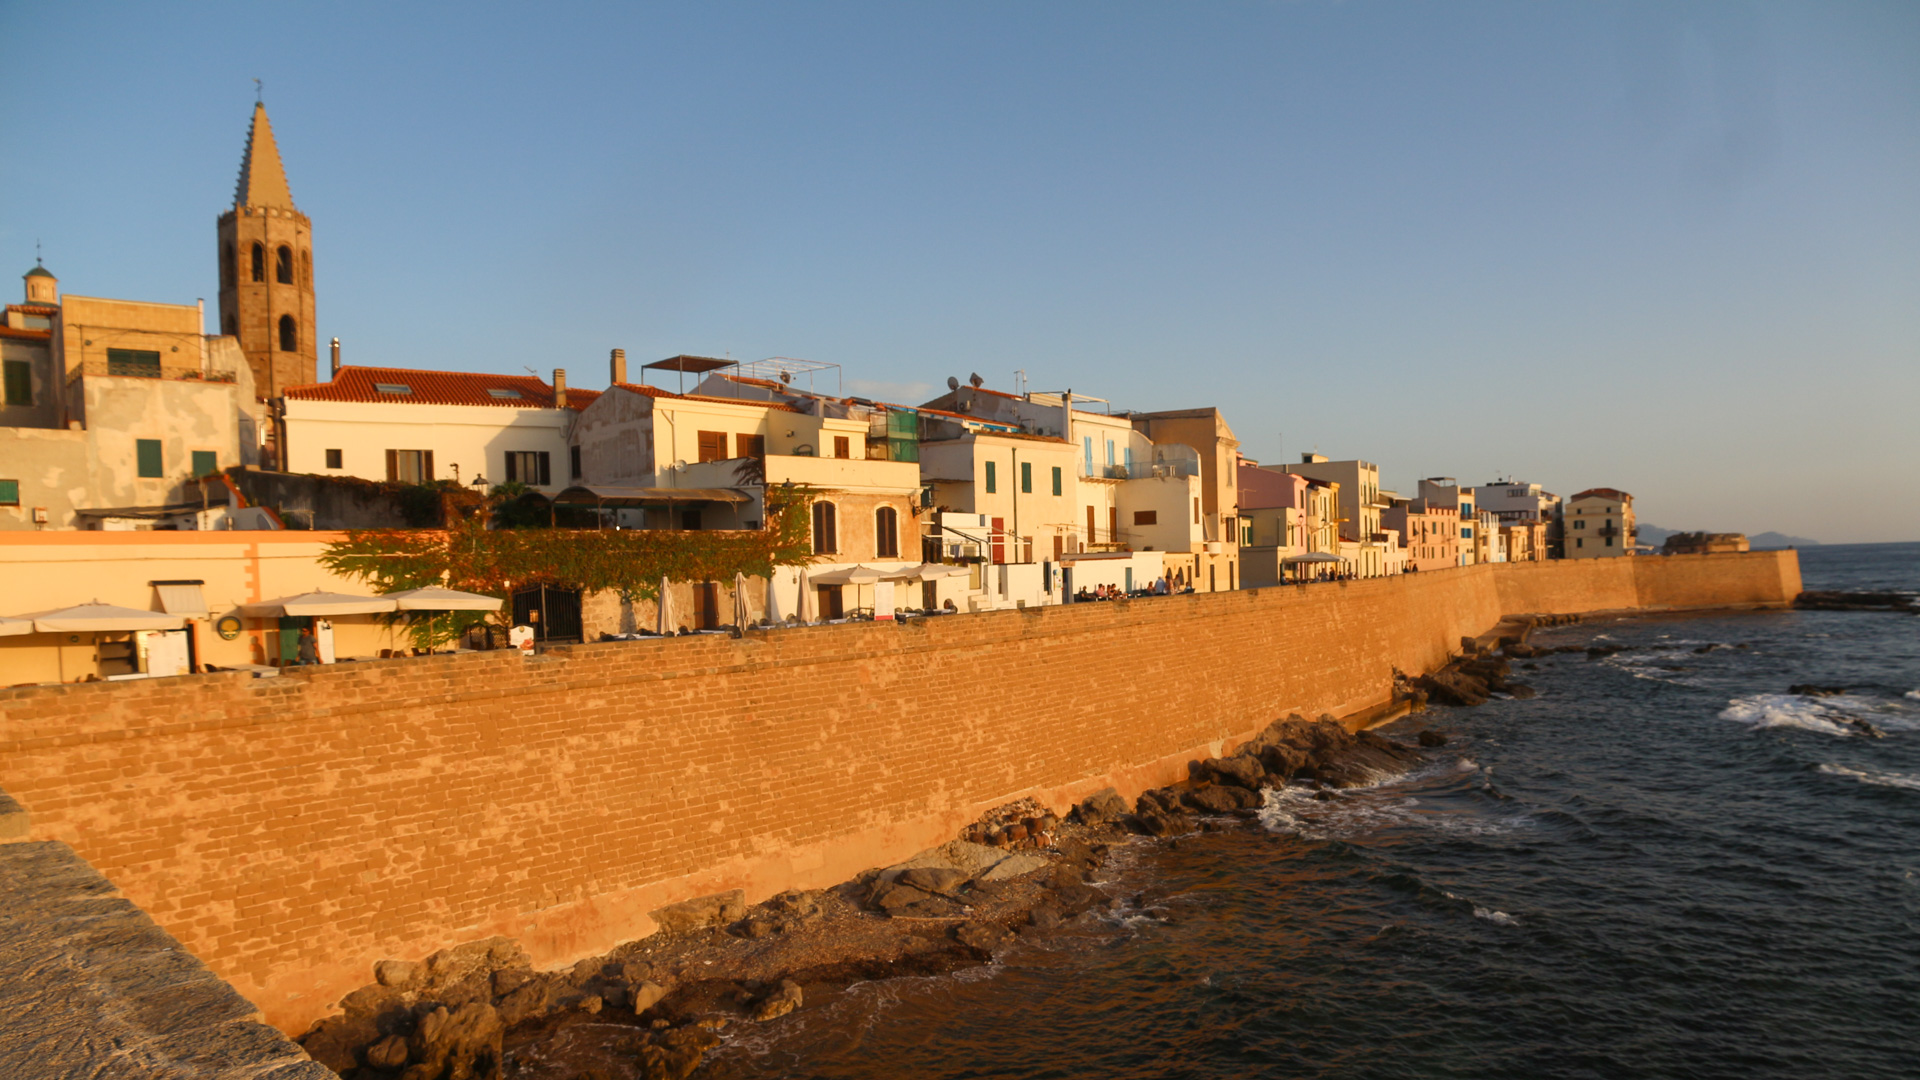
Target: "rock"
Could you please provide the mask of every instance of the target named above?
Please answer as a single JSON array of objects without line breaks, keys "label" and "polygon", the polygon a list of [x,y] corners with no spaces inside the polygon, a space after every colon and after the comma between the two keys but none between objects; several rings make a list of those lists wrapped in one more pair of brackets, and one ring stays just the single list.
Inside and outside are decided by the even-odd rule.
[{"label": "rock", "polygon": [[891,914],[908,906],[930,899],[930,894],[912,886],[896,882],[881,881],[876,886],[869,898],[869,905],[875,909]]},{"label": "rock", "polygon": [[1794,695],[1817,697],[1839,696],[1846,693],[1846,688],[1834,686],[1822,686],[1811,684],[1796,684],[1788,688],[1788,693]]},{"label": "rock", "polygon": [[1485,680],[1455,669],[1444,668],[1421,679],[1420,685],[1429,695],[1431,700],[1439,704],[1458,707],[1471,707],[1484,704],[1489,699],[1488,686]]},{"label": "rock", "polygon": [[533,972],[525,969],[501,969],[494,972],[491,979],[491,986],[493,994],[496,998],[508,995],[537,977]]},{"label": "rock", "polygon": [[510,1027],[527,1019],[543,1017],[558,1009],[571,990],[565,980],[560,978],[535,976],[504,996],[498,1001],[498,1011],[502,1023]]},{"label": "rock", "polygon": [[798,1008],[802,1004],[803,998],[801,987],[791,980],[783,980],[775,992],[760,1002],[754,1011],[753,1016],[756,1021],[765,1022],[787,1014]]},{"label": "rock", "polygon": [[639,1052],[640,1075],[645,1080],[687,1080],[698,1066],[705,1051],[718,1044],[721,1038],[713,1032],[695,1025],[658,1032],[654,1043],[642,1047]]},{"label": "rock", "polygon": [[1448,739],[1445,733],[1431,729],[1423,729],[1416,736],[1419,745],[1423,747],[1440,747],[1446,745]]},{"label": "rock", "polygon": [[598,995],[588,995],[579,1002],[578,1008],[582,1011],[591,1015],[600,1013],[604,1006],[604,999]]},{"label": "rock", "polygon": [[1032,909],[1029,913],[1029,925],[1042,930],[1055,928],[1062,922],[1062,915],[1060,910],[1049,903],[1044,903]]},{"label": "rock", "polygon": [[746,907],[743,891],[736,889],[665,906],[650,913],[660,930],[667,933],[681,933],[734,922],[746,917]]},{"label": "rock", "polygon": [[1194,830],[1195,826],[1182,815],[1166,813],[1149,807],[1146,812],[1133,815],[1128,819],[1128,827],[1145,835],[1163,838],[1180,835]]},{"label": "rock", "polygon": [[1307,758],[1305,753],[1295,747],[1275,745],[1266,747],[1260,750],[1258,759],[1266,771],[1269,777],[1283,784],[1301,770],[1306,764]]},{"label": "rock", "polygon": [[1255,757],[1237,755],[1208,762],[1210,774],[1216,783],[1233,785],[1250,790],[1258,790],[1264,782],[1267,770]]},{"label": "rock", "polygon": [[1537,696],[1537,691],[1529,685],[1518,683],[1508,683],[1505,690],[1514,698],[1522,700],[1531,699]]},{"label": "rock", "polygon": [[398,1069],[406,1064],[408,1057],[408,1047],[405,1039],[397,1035],[390,1035],[369,1047],[366,1052],[366,1063],[370,1066],[381,1069]]},{"label": "rock", "polygon": [[423,1017],[407,1041],[409,1059],[416,1063],[406,1069],[401,1080],[473,1080],[496,1075],[500,1065],[504,1027],[500,1015],[492,1006],[476,1002],[463,1005],[452,1014],[443,1006]]},{"label": "rock", "polygon": [[406,961],[389,959],[381,961],[375,965],[375,978],[379,985],[388,987],[403,988],[410,986],[415,982],[418,972],[418,964]]},{"label": "rock", "polygon": [[819,893],[815,891],[789,890],[770,899],[766,904],[769,908],[793,920],[808,922],[821,917],[823,913],[819,901]]},{"label": "rock", "polygon": [[1073,884],[1057,890],[1050,904],[1057,905],[1063,916],[1071,916],[1104,905],[1108,898],[1100,890],[1085,884]]},{"label": "rock", "polygon": [[981,952],[990,952],[1010,938],[1010,934],[1005,927],[998,924],[979,920],[975,920],[961,925],[955,929],[955,937],[960,943]]},{"label": "rock", "polygon": [[631,990],[633,1011],[636,1015],[643,1014],[664,999],[669,992],[667,988],[649,980],[636,983]]},{"label": "rock", "polygon": [[1113,787],[1108,787],[1087,798],[1074,809],[1082,824],[1096,825],[1123,820],[1128,811],[1126,805]]},{"label": "rock", "polygon": [[1027,853],[1018,853],[1006,857],[982,874],[978,880],[989,882],[998,882],[1021,876],[1049,866],[1052,861],[1043,856]]},{"label": "rock", "polygon": [[901,884],[919,889],[927,893],[946,896],[956,895],[967,880],[967,875],[955,869],[927,867],[905,870],[896,880]]},{"label": "rock", "polygon": [[1185,804],[1202,813],[1224,814],[1238,807],[1240,803],[1231,793],[1234,789],[1217,785],[1210,785],[1206,787],[1186,791],[1182,797]]}]

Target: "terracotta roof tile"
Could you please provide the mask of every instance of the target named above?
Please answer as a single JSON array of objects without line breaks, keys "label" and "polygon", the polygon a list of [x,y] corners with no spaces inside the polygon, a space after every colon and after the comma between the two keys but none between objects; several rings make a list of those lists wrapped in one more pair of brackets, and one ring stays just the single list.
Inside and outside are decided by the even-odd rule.
[{"label": "terracotta roof tile", "polygon": [[[498,406],[514,408],[554,408],[554,394],[550,385],[534,376],[347,366],[330,382],[287,387],[283,396],[296,400]],[[569,388],[568,407],[576,410],[585,408],[599,393]],[[379,386],[405,387],[407,392],[383,392]]]}]

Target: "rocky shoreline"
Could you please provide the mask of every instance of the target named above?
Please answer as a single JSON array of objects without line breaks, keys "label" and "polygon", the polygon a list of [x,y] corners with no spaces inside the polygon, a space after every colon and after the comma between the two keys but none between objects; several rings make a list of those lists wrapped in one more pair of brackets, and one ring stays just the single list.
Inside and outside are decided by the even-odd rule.
[{"label": "rocky shoreline", "polygon": [[[538,972],[515,942],[502,937],[443,950],[421,963],[388,960],[376,965],[375,982],[343,999],[343,1013],[323,1021],[300,1040],[311,1055],[349,1080],[470,1080],[527,1077],[585,1080],[688,1077],[729,1026],[770,1021],[805,1005],[808,991],[897,976],[940,974],[992,961],[995,951],[1018,935],[1044,933],[1091,910],[1119,911],[1129,900],[1104,891],[1094,876],[1116,844],[1240,826],[1258,818],[1268,788],[1340,789],[1372,784],[1407,772],[1448,737],[1422,728],[1411,745],[1369,731],[1351,732],[1330,716],[1312,721],[1296,716],[1277,721],[1224,757],[1189,762],[1187,781],[1144,792],[1130,805],[1111,787],[1088,798],[1060,818],[1028,798],[991,810],[945,845],[825,890],[788,892],[749,907],[739,891],[699,898],[654,911],[658,932],[562,971]],[[1524,643],[1533,621],[1480,642],[1463,642],[1466,654],[1417,680],[1396,676],[1394,697],[1406,708],[1480,705],[1496,694],[1531,698],[1532,688],[1511,679],[1511,661],[1560,652],[1607,653],[1605,648],[1538,649]],[[593,1025],[592,1039],[619,1067],[574,1069],[543,1052],[582,1025]]]}]

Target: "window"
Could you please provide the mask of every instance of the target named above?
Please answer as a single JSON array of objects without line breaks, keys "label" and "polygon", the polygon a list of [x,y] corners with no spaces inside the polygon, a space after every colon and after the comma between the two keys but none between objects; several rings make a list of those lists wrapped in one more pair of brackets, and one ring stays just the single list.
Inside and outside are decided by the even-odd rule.
[{"label": "window", "polygon": [[582,475],[581,448],[577,445],[569,448],[570,466],[570,479],[578,480]]},{"label": "window", "polygon": [[727,459],[727,436],[725,432],[699,431],[697,435],[698,449],[698,461],[703,462]]},{"label": "window", "polygon": [[1110,467],[1115,464],[1115,442],[1111,439],[1105,441],[1105,464]]},{"label": "window", "polygon": [[161,374],[161,354],[157,351],[108,348],[107,353],[109,375],[159,378]]},{"label": "window", "polygon": [[506,457],[506,481],[518,482],[532,486],[550,486],[550,453],[545,451],[531,452],[507,452]]},{"label": "window", "polygon": [[1614,546],[1614,538],[1610,537],[1606,537],[1606,546],[1610,547]]},{"label": "window", "polygon": [[835,505],[831,502],[817,501],[812,505],[813,543],[813,554],[831,554],[837,552],[837,513]]},{"label": "window", "polygon": [[765,453],[764,436],[755,434],[735,434],[735,458],[763,457]]},{"label": "window", "polygon": [[1584,538],[1576,538],[1576,547],[1584,548]]},{"label": "window", "polygon": [[391,395],[408,395],[412,393],[410,386],[406,384],[382,383],[376,382],[374,386],[377,393]]},{"label": "window", "polygon": [[1052,488],[1052,495],[1059,498],[1063,492],[1062,468],[1057,466],[1052,468],[1051,472]]},{"label": "window", "polygon": [[1157,511],[1147,510],[1133,512],[1133,525],[1138,526],[1144,526],[1157,525]]},{"label": "window", "polygon": [[1197,497],[1193,499],[1193,524],[1200,524],[1201,520],[1201,500]]},{"label": "window", "polygon": [[988,494],[993,494],[997,492],[997,463],[988,460],[985,464],[985,489]]},{"label": "window", "polygon": [[196,450],[191,452],[191,468],[193,477],[198,478],[218,473],[217,456],[216,452],[205,450]]},{"label": "window", "polygon": [[893,507],[882,506],[876,510],[875,521],[875,553],[877,558],[897,558],[899,554],[898,529],[898,515]]},{"label": "window", "polygon": [[264,245],[256,242],[252,245],[251,278],[253,282],[266,282],[266,257]]},{"label": "window", "polygon": [[1584,520],[1577,520],[1574,524],[1574,529],[1584,529],[1585,524]]},{"label": "window", "polygon": [[163,474],[162,445],[160,440],[150,439],[138,439],[136,443],[137,476],[141,478],[161,478]]},{"label": "window", "polygon": [[1123,449],[1123,464],[1127,471],[1131,478],[1133,463],[1133,450],[1130,446]]},{"label": "window", "polygon": [[0,479],[0,505],[15,506],[20,505],[19,492],[19,481],[10,479]]},{"label": "window", "polygon": [[1084,436],[1083,440],[1084,462],[1084,474],[1091,476],[1093,471],[1093,440],[1091,436]]},{"label": "window", "polygon": [[281,315],[278,325],[279,347],[281,351],[290,352],[297,352],[299,348],[298,331],[296,323],[291,315]]},{"label": "window", "polygon": [[417,484],[430,482],[434,478],[433,453],[429,450],[396,450],[390,449],[386,451],[387,461],[387,478],[389,482]]},{"label": "window", "polygon": [[680,528],[685,531],[700,531],[702,527],[702,512],[697,509],[681,510],[680,517]]},{"label": "window", "polygon": [[276,280],[283,284],[294,284],[294,269],[293,256],[291,248],[283,245],[277,249],[275,262],[276,272]]},{"label": "window", "polygon": [[8,406],[33,406],[32,381],[32,366],[29,361],[17,360],[6,360],[4,364],[4,404]]},{"label": "window", "polygon": [[851,459],[850,438],[846,436],[834,436],[834,457],[838,459]]},{"label": "window", "polygon": [[343,469],[343,451],[339,449],[325,449],[325,467],[329,469]]},{"label": "window", "polygon": [[516,389],[506,388],[490,388],[486,391],[490,397],[501,400],[509,400],[520,399],[524,396]]},{"label": "window", "polygon": [[1032,467],[1030,462],[1021,462],[1020,467],[1020,488],[1022,493],[1032,494]]}]

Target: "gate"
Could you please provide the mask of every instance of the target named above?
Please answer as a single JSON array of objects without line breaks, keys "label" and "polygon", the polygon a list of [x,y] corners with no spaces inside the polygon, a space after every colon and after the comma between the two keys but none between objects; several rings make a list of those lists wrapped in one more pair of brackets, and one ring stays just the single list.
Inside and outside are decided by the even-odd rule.
[{"label": "gate", "polygon": [[582,641],[581,596],[579,591],[549,586],[536,586],[513,592],[513,624],[533,627],[537,642]]}]

